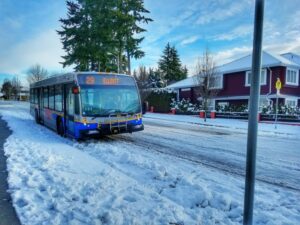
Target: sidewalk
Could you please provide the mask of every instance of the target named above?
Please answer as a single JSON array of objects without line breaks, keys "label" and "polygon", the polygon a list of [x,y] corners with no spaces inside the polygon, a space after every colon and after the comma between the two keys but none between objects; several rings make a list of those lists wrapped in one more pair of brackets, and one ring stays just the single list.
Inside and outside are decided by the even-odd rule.
[{"label": "sidewalk", "polygon": [[12,205],[12,201],[9,193],[7,193],[8,187],[7,180],[8,174],[6,168],[6,158],[4,154],[3,146],[7,137],[11,134],[11,132],[6,125],[5,121],[3,121],[0,116],[0,225],[20,225],[20,223],[15,211],[15,210]]},{"label": "sidewalk", "polygon": [[[247,132],[248,126],[248,120],[230,119],[225,119],[221,118],[211,119],[209,117],[205,123],[203,118],[198,116],[190,115],[176,115],[170,114],[150,113],[146,113],[144,116],[145,119],[152,119],[171,122],[174,123],[185,123],[198,125],[206,127],[212,127],[229,130],[243,132]],[[300,126],[294,124],[282,123],[284,122],[278,123],[276,129],[274,123],[266,122],[264,121],[259,123],[258,130],[259,134],[284,135],[300,136]]]}]

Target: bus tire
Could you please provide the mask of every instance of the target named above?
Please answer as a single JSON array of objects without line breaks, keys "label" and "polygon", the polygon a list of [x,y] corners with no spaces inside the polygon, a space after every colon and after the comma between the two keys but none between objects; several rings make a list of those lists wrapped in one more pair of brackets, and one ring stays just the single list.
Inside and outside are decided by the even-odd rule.
[{"label": "bus tire", "polygon": [[61,118],[58,118],[57,121],[57,132],[60,136],[64,136],[65,134],[63,123]]},{"label": "bus tire", "polygon": [[40,124],[40,121],[39,116],[37,110],[35,110],[35,122],[38,124]]}]

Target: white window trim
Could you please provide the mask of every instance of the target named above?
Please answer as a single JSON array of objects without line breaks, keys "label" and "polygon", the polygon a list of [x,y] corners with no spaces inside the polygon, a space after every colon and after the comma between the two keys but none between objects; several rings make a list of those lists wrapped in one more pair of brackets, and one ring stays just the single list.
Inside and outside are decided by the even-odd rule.
[{"label": "white window trim", "polygon": [[221,75],[217,75],[221,77],[221,85],[216,87],[209,87],[209,89],[223,89],[223,74]]},{"label": "white window trim", "polygon": [[[288,68],[286,68],[285,80],[285,84],[295,86],[299,86],[299,70],[291,68],[286,67]],[[296,83],[290,82],[287,81],[287,78],[288,70],[296,72]]]},{"label": "white window trim", "polygon": [[[265,71],[264,72],[265,74],[265,78],[261,84],[260,82],[260,86],[267,85],[267,73],[266,69],[262,69],[261,72]],[[249,84],[247,83],[249,75],[250,72],[251,74],[251,71],[246,71],[245,80],[245,86],[248,87],[252,84]]]},{"label": "white window trim", "polygon": [[296,98],[285,98],[285,105],[287,105],[287,101],[291,101],[295,102],[295,107],[297,107],[298,103],[298,99]]}]

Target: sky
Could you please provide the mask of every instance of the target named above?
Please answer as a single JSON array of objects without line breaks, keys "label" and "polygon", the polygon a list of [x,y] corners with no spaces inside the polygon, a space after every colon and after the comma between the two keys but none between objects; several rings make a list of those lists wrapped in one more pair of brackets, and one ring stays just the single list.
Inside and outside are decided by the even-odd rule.
[{"label": "sky", "polygon": [[[183,65],[186,65],[189,70],[189,75],[193,74],[197,58],[201,56],[206,48],[213,54],[216,64],[220,65],[241,57],[250,53],[252,49],[254,10],[255,0],[241,0],[237,1],[227,0],[144,0],[146,8],[150,11],[149,15],[154,21],[148,24],[143,25],[148,31],[144,33],[145,39],[141,46],[146,54],[144,58],[132,62],[132,67],[136,68],[141,65],[149,67],[156,67],[163,50],[168,42],[176,47]],[[59,19],[66,17],[66,5],[64,0],[0,0],[0,85],[3,79],[18,75],[21,80],[26,84],[26,70],[31,66],[38,63],[52,73],[72,71],[72,67],[62,69],[62,60],[61,56],[65,55],[60,39],[56,32],[60,27]],[[293,52],[300,55],[300,5],[298,0],[265,0],[265,15],[264,26],[263,49],[276,54],[288,52]]]}]

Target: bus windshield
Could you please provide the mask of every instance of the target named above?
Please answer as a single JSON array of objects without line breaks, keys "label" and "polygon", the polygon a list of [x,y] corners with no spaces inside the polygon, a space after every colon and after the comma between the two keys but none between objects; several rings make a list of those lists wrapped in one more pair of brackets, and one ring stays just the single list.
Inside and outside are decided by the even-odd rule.
[{"label": "bus windshield", "polygon": [[81,93],[82,113],[83,116],[91,116],[95,117],[100,116],[108,116],[109,114],[120,113],[127,113],[131,114],[138,113],[141,111],[140,101],[137,89],[135,86],[127,86],[123,85],[121,86],[92,86],[82,87],[80,93]]}]

